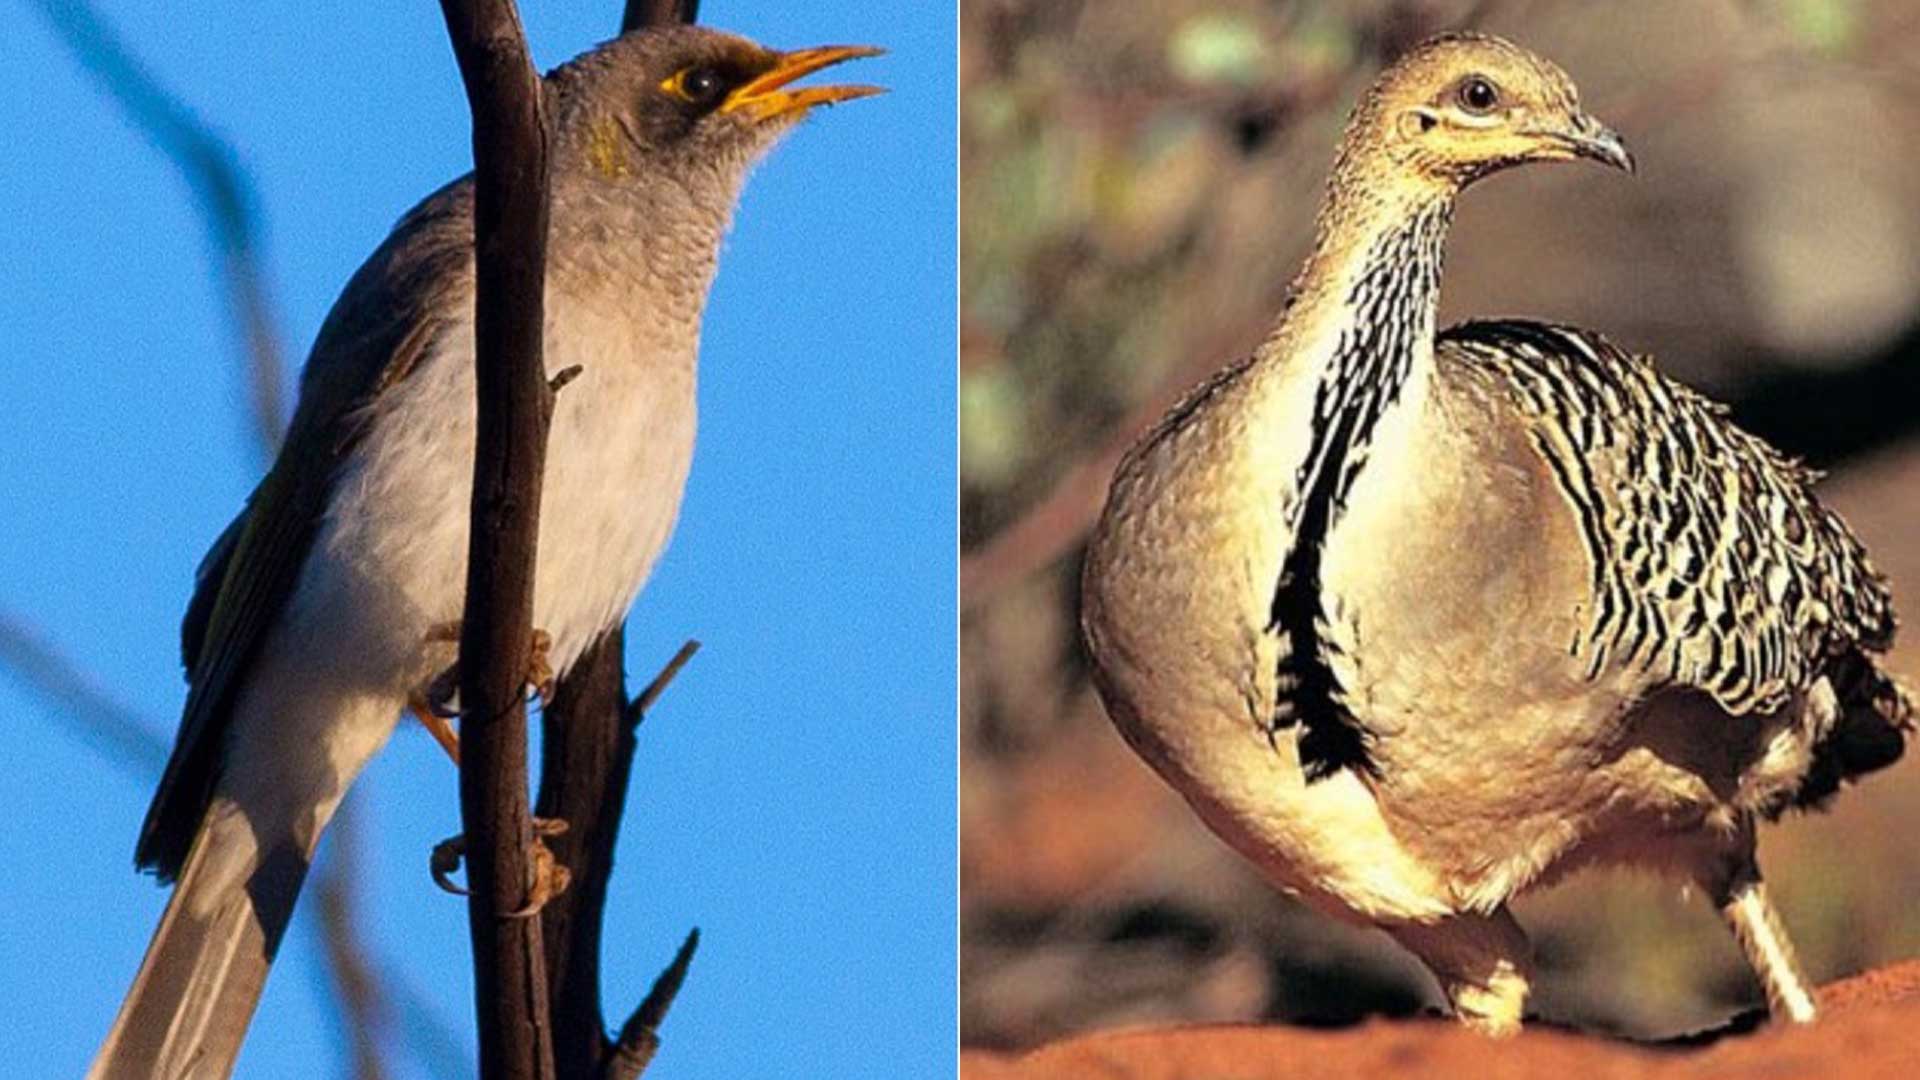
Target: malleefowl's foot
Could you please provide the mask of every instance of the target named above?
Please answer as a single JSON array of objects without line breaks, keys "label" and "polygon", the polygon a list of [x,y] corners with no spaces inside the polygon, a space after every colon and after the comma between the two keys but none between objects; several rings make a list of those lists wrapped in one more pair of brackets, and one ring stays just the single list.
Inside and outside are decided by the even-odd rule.
[{"label": "malleefowl's foot", "polygon": [[1504,905],[1489,914],[1462,913],[1428,924],[1404,924],[1388,928],[1394,938],[1420,958],[1435,975],[1458,1020],[1469,1028],[1491,1037],[1504,1038],[1520,1034],[1531,977],[1531,947],[1517,922]]},{"label": "malleefowl's foot", "polygon": [[[527,918],[539,913],[547,903],[564,893],[570,884],[570,870],[557,860],[545,843],[545,838],[564,834],[570,827],[565,820],[532,818],[533,839],[529,849],[532,877],[525,904],[519,910],[503,913],[508,918]],[[437,843],[430,856],[430,871],[435,882],[443,891],[466,896],[469,891],[451,881],[451,874],[458,870],[466,852],[467,842],[463,833]]]},{"label": "malleefowl's foot", "polygon": [[1500,960],[1486,977],[1478,981],[1452,980],[1443,984],[1443,989],[1452,1005],[1457,1019],[1468,1028],[1493,1038],[1512,1038],[1522,1031],[1524,1006],[1530,989],[1526,975],[1508,960]]}]

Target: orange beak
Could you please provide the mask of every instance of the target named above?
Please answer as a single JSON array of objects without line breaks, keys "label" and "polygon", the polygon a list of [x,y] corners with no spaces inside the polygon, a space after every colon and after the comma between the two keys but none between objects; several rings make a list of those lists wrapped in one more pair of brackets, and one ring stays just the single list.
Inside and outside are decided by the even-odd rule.
[{"label": "orange beak", "polygon": [[885,88],[869,85],[834,85],[787,90],[789,84],[811,73],[846,60],[881,55],[885,50],[867,46],[823,46],[783,53],[774,68],[734,90],[721,106],[720,112],[747,110],[756,121],[762,122],[790,114],[803,114],[816,105],[828,105],[883,93]]}]

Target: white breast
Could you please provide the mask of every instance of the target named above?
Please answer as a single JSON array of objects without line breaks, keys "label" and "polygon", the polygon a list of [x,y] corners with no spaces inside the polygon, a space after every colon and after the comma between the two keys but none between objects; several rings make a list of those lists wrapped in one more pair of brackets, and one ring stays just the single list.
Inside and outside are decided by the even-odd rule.
[{"label": "white breast", "polygon": [[[432,354],[382,402],[355,454],[336,481],[332,503],[309,558],[294,605],[297,619],[313,621],[316,637],[344,653],[333,658],[368,681],[368,690],[402,697],[452,661],[453,646],[426,643],[432,628],[459,620],[464,601],[474,430],[471,326],[444,335]],[[632,321],[576,303],[557,311],[550,294],[546,357],[550,373],[579,364],[583,371],[558,394],[548,448],[536,572],[534,625],[552,634],[552,666],[563,673],[594,639],[621,619],[648,575],[674,525],[691,458],[695,425],[694,364],[691,345],[669,352],[635,335]]]}]

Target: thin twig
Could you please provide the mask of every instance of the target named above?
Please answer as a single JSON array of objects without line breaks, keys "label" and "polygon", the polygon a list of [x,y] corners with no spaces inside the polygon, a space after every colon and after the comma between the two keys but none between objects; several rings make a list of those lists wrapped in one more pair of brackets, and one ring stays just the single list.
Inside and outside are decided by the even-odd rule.
[{"label": "thin twig", "polygon": [[639,1080],[660,1047],[659,1029],[684,982],[699,941],[699,931],[696,926],[689,933],[670,964],[657,978],[646,996],[623,1026],[605,1070],[605,1080]]},{"label": "thin twig", "polygon": [[699,0],[627,0],[620,29],[623,34],[645,26],[656,25],[689,24],[697,21]]},{"label": "thin twig", "polygon": [[127,767],[145,780],[157,776],[167,760],[166,744],[152,727],[131,710],[110,698],[76,665],[16,616],[0,611],[0,668],[10,669],[31,688],[51,699],[81,725],[84,734],[109,760]]},{"label": "thin twig", "polygon": [[393,1011],[360,939],[358,889],[350,868],[357,862],[359,818],[356,801],[350,797],[340,808],[329,825],[329,852],[315,889],[319,934],[331,976],[332,989],[340,1007],[343,1034],[350,1048],[351,1076],[356,1080],[385,1080],[389,1075],[380,1047],[390,1028]]},{"label": "thin twig", "polygon": [[637,728],[644,720],[647,713],[684,666],[689,662],[702,646],[698,640],[688,639],[654,678],[628,706],[624,717],[628,728]]},{"label": "thin twig", "polygon": [[[86,0],[41,0],[39,6],[73,54],[186,179],[195,206],[220,256],[219,268],[227,285],[227,306],[248,378],[250,427],[263,462],[273,460],[286,431],[284,338],[260,258],[258,192],[234,149],[146,70]],[[461,1058],[461,1046],[445,1025],[424,1013],[419,995],[399,976],[374,960],[355,887],[363,879],[362,850],[354,841],[351,799],[333,824],[329,855],[316,882],[317,916],[311,923],[321,944],[343,1030],[349,1031],[353,1076],[389,1076],[378,1041],[362,1034],[386,1027],[396,1002],[407,1011],[406,1037],[435,1076],[472,1076],[472,1064]],[[0,661],[67,708],[109,758],[150,781],[166,761],[167,745],[157,729],[100,693],[76,666],[30,634],[24,621],[0,615]]]},{"label": "thin twig", "polygon": [[580,376],[584,371],[584,365],[575,364],[567,367],[554,374],[549,380],[548,384],[550,392],[556,395],[564,388]]},{"label": "thin twig", "polygon": [[[586,653],[562,684],[541,717],[544,735],[537,813],[544,818],[562,818],[574,826],[551,845],[555,857],[570,870],[575,884],[544,909],[549,981],[555,1021],[555,1058],[560,1080],[599,1080],[610,1050],[600,992],[601,944],[605,907],[636,750],[635,727],[625,717],[622,656],[623,631],[618,627]],[[650,708],[699,645],[691,641],[682,646],[634,704]]]},{"label": "thin twig", "polygon": [[185,178],[220,256],[229,304],[251,375],[252,422],[256,436],[270,456],[282,438],[285,423],[282,336],[258,260],[256,194],[246,173],[237,166],[235,151],[144,69],[85,0],[39,0],[38,6],[75,55]]},{"label": "thin twig", "polygon": [[[350,887],[362,874],[359,846],[343,841],[340,823],[351,807],[351,797],[330,829],[330,852],[316,890],[320,917],[313,924],[331,970],[329,984],[340,1008],[343,1027],[364,1023],[367,1012],[344,998],[348,981],[363,981],[368,996],[387,1001],[410,1017],[404,1029],[419,1059],[426,1063],[432,1075],[450,1077],[470,1076],[474,1072],[450,1030],[431,1016],[423,997],[400,976],[374,961],[362,930],[359,904],[330,913],[329,893]],[[0,669],[11,671],[27,688],[48,698],[109,761],[143,782],[153,782],[166,762],[167,750],[157,725],[108,697],[72,660],[39,637],[20,619],[0,611]],[[390,1072],[382,1062],[372,1066],[378,1073],[356,1064],[355,1075],[379,1075]]]}]

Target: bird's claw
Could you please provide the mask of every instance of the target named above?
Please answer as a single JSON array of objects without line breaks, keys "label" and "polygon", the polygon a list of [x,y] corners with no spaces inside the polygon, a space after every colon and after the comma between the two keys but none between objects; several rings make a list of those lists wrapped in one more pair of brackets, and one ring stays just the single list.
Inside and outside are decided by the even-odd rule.
[{"label": "bird's claw", "polygon": [[534,818],[533,823],[534,839],[529,850],[531,877],[527,900],[521,909],[506,913],[505,917],[518,919],[531,917],[539,913],[550,901],[564,893],[571,883],[571,871],[556,858],[544,842],[546,837],[559,835],[567,831],[568,823],[560,819],[544,819]]},{"label": "bird's claw", "polygon": [[[565,892],[571,881],[570,869],[559,862],[545,843],[546,838],[563,834],[570,828],[564,819],[545,819],[536,817],[531,820],[533,839],[529,851],[531,878],[525,903],[520,909],[503,913],[503,917],[517,919],[527,918],[537,914],[551,901]],[[467,850],[467,842],[463,833],[437,843],[430,856],[430,871],[436,885],[444,891],[457,895],[468,895],[468,890],[452,881],[451,875],[458,870]]]},{"label": "bird's claw", "polygon": [[431,679],[421,701],[432,715],[444,720],[458,719],[461,714],[459,703],[459,669],[453,664]]},{"label": "bird's claw", "polygon": [[[431,680],[424,691],[418,693],[409,701],[409,708],[421,721],[457,767],[461,763],[458,737],[449,722],[460,717],[459,689],[460,675],[458,664],[450,665]],[[526,685],[544,703],[552,699],[557,678],[550,662],[552,638],[549,632],[535,627],[531,633]],[[457,642],[460,635],[460,623],[438,623],[428,630],[425,640],[431,644]]]},{"label": "bird's claw", "polygon": [[430,873],[436,885],[445,892],[463,896],[468,894],[468,890],[452,882],[451,875],[459,869],[466,850],[466,839],[463,833],[441,841],[434,846],[430,855]]},{"label": "bird's claw", "polygon": [[552,638],[548,631],[535,627],[531,634],[527,676],[527,683],[543,704],[550,701],[555,689],[556,676],[550,661]]},{"label": "bird's claw", "polygon": [[[549,660],[554,639],[548,631],[536,627],[531,631],[525,684],[543,703],[551,698],[555,688],[556,674]],[[424,696],[425,703],[435,714],[447,720],[459,717],[459,667],[451,664],[431,681]],[[440,623],[430,628],[425,639],[429,644],[442,644],[460,641],[460,623]]]}]

